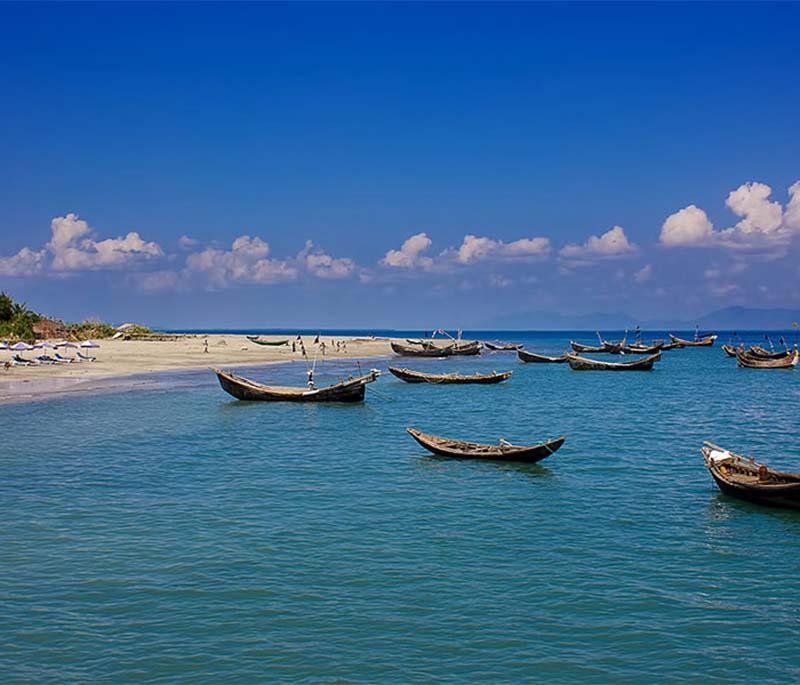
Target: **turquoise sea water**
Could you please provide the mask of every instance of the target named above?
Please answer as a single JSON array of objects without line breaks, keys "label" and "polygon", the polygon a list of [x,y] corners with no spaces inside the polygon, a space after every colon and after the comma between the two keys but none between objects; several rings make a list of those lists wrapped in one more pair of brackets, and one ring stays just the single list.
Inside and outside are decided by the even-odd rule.
[{"label": "turquoise sea water", "polygon": [[[363,405],[242,404],[225,395],[208,372],[175,375],[180,387],[141,392],[112,393],[1,407],[0,494],[0,681],[7,683],[505,682],[626,683],[681,682],[798,682],[800,675],[800,512],[763,509],[721,496],[705,471],[698,448],[707,437],[786,469],[800,470],[800,372],[739,370],[718,348],[668,351],[653,373],[580,373],[559,365],[523,365],[507,352],[470,359],[403,361],[403,365],[429,370],[515,370],[510,382],[496,386],[415,386],[386,375],[372,386]],[[534,467],[430,458],[403,431],[410,425],[438,434],[495,442],[499,436],[521,444],[564,433],[568,441],[557,454]],[[240,370],[262,381],[302,384],[304,367],[296,364]],[[558,352],[566,340],[556,334],[515,334],[534,350]],[[318,372],[319,383],[352,371],[335,363]],[[387,365],[370,359],[363,368]]]}]

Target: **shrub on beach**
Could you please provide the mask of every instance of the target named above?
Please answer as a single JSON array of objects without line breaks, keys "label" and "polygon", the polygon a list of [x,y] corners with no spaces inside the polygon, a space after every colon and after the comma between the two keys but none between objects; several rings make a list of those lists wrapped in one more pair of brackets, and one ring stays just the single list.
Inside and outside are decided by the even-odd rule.
[{"label": "shrub on beach", "polygon": [[3,292],[0,295],[0,339],[31,341],[44,338],[66,338],[72,340],[84,340],[94,338],[107,338],[112,336],[116,333],[116,329],[107,323],[92,319],[80,323],[66,324],[62,321],[45,317],[29,309],[25,303],[16,302],[7,293]]}]

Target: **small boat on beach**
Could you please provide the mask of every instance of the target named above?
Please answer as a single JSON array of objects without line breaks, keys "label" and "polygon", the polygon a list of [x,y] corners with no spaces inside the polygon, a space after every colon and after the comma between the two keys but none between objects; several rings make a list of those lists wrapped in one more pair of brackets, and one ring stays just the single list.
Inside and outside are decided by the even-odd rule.
[{"label": "small boat on beach", "polygon": [[410,345],[392,341],[390,344],[392,351],[396,354],[401,356],[418,357],[439,357],[452,356],[454,346],[439,347],[432,344]]},{"label": "small boat on beach", "polygon": [[800,509],[800,474],[781,472],[769,468],[750,457],[746,457],[726,450],[710,442],[706,441],[701,449],[705,464],[719,488],[724,494],[744,500],[764,505],[796,509]]},{"label": "small boat on beach", "polygon": [[538,462],[557,451],[563,444],[566,438],[562,437],[539,444],[530,446],[523,446],[513,445],[503,440],[497,445],[490,445],[446,438],[427,434],[410,427],[406,430],[421,446],[433,453],[442,456],[464,459],[480,459],[534,463]]},{"label": "small boat on beach", "polygon": [[488,350],[493,351],[515,351],[521,349],[522,345],[518,344],[508,343],[499,343],[483,342],[483,344]]},{"label": "small boat on beach", "polygon": [[380,374],[377,370],[373,370],[369,373],[355,378],[349,378],[333,385],[321,388],[305,387],[270,386],[217,369],[211,369],[217,376],[221,386],[225,391],[237,399],[247,401],[283,401],[306,402],[359,402],[364,401],[366,385],[376,380]]},{"label": "small boat on beach", "polygon": [[658,352],[652,355],[626,362],[608,362],[579,356],[575,354],[567,354],[567,361],[571,369],[581,371],[590,370],[613,371],[648,371],[652,370],[654,362],[660,359],[662,353]]},{"label": "small boat on beach", "polygon": [[288,345],[289,341],[288,339],[274,340],[276,341],[268,340],[261,340],[259,336],[253,336],[247,335],[246,338],[250,341],[258,345],[267,346],[281,346]]},{"label": "small boat on beach", "polygon": [[670,340],[676,345],[680,347],[695,347],[712,346],[718,337],[715,333],[704,337],[699,337],[694,340],[682,339],[669,333]]},{"label": "small boat on beach", "polygon": [[523,349],[517,349],[517,355],[519,360],[525,363],[563,363],[567,362],[567,355],[566,353],[559,356],[551,356],[543,355],[527,351]]},{"label": "small boat on beach", "polygon": [[411,383],[450,384],[496,384],[508,379],[512,375],[512,371],[498,372],[494,372],[487,374],[482,374],[478,373],[471,375],[464,375],[456,373],[438,374],[432,374],[420,372],[405,368],[389,367],[389,371],[398,378],[406,382]]},{"label": "small boat on beach", "polygon": [[753,356],[747,352],[737,351],[736,357],[738,366],[746,368],[769,369],[792,369],[798,364],[798,351],[794,350],[790,355],[776,359],[766,359]]}]

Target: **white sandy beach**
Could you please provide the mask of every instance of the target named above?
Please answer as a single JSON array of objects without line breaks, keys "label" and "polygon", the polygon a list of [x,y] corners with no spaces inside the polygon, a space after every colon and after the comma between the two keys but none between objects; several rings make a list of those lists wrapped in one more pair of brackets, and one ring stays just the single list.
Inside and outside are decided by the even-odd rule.
[{"label": "white sandy beach", "polygon": [[[108,385],[109,380],[143,376],[154,373],[214,367],[231,367],[303,360],[298,343],[297,352],[292,352],[291,337],[289,345],[274,347],[257,345],[242,335],[215,334],[211,335],[194,334],[180,336],[175,340],[157,341],[125,340],[99,340],[100,348],[90,351],[98,361],[26,367],[17,365],[8,370],[0,369],[0,402],[42,398],[76,392],[85,392]],[[358,358],[387,356],[391,354],[390,338],[349,338],[341,336],[321,336],[320,341],[326,343],[325,358]],[[309,358],[320,357],[319,346],[313,344],[314,336],[304,336],[303,341]],[[0,354],[0,364],[13,357],[14,352],[3,350]],[[346,342],[346,352],[336,350],[334,341]],[[263,340],[281,340],[288,336],[264,336]],[[30,358],[34,356],[34,352],[23,352],[23,357]],[[66,355],[74,356],[74,351],[67,351]],[[208,353],[204,351],[208,339]]]}]

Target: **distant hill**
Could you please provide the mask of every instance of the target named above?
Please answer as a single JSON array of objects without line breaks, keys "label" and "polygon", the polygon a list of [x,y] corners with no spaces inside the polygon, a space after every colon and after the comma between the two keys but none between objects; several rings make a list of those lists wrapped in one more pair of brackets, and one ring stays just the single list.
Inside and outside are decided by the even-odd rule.
[{"label": "distant hill", "polygon": [[655,319],[641,320],[628,314],[601,312],[589,314],[573,315],[536,311],[498,316],[482,323],[481,328],[493,330],[621,330],[627,328],[631,329],[638,325],[645,330],[693,330],[697,324],[704,330],[790,330],[794,321],[800,323],[800,310],[776,308],[772,309],[762,309],[733,306],[711,312],[696,319],[687,320],[673,319]]},{"label": "distant hill", "polygon": [[702,317],[699,322],[700,326],[707,329],[718,328],[722,329],[763,330],[780,330],[791,329],[793,321],[800,323],[800,310],[779,308],[771,309],[762,309],[733,306],[711,312]]}]

